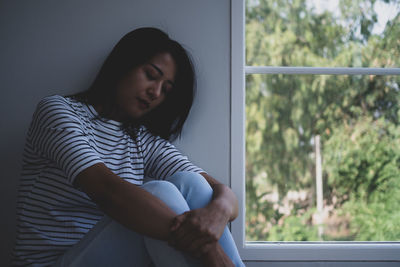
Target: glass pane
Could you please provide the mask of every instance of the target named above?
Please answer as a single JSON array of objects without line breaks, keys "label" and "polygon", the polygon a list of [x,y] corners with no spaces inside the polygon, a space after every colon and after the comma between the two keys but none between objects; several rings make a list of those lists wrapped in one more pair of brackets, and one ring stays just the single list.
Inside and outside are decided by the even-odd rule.
[{"label": "glass pane", "polygon": [[253,66],[298,66],[321,67],[400,67],[400,46],[399,42],[400,30],[400,0],[282,0],[278,1],[258,0],[246,0],[246,65]]},{"label": "glass pane", "polygon": [[400,241],[400,93],[400,76],[271,75],[254,74],[246,76],[246,241]]}]

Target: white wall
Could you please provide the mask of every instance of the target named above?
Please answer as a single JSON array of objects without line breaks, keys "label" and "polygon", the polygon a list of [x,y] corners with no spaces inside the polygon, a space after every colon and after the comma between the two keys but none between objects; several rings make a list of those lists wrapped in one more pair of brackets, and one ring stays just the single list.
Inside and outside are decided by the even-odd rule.
[{"label": "white wall", "polygon": [[141,26],[155,26],[167,31],[173,38],[181,42],[193,54],[198,74],[198,91],[194,106],[185,129],[183,139],[177,144],[194,162],[225,183],[229,182],[229,104],[230,12],[228,0],[117,0],[109,1],[89,0],[51,1],[53,0],[17,1],[7,0],[0,2],[0,75],[2,96],[0,101],[1,139],[1,156],[0,203],[1,207],[0,234],[0,267],[9,265],[8,256],[13,245],[15,222],[16,187],[19,176],[20,163],[25,134],[36,103],[44,96],[51,94],[70,94],[84,89],[89,85],[105,57],[114,45],[126,32]]}]

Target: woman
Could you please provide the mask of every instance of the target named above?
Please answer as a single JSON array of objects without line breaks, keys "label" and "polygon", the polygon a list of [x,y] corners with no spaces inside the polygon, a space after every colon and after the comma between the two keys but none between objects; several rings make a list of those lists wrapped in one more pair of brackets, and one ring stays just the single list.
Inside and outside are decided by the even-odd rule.
[{"label": "woman", "polygon": [[151,263],[157,266],[243,266],[226,224],[237,216],[238,208],[236,198],[231,190],[194,165],[167,141],[179,136],[192,104],[194,92],[195,76],[191,62],[183,47],[156,28],[142,28],[130,32],[121,39],[107,58],[94,82],[87,91],[67,97],[57,95],[44,98],[39,104],[35,112],[27,135],[18,204],[18,234],[14,252],[16,265],[93,266],[147,266]]}]

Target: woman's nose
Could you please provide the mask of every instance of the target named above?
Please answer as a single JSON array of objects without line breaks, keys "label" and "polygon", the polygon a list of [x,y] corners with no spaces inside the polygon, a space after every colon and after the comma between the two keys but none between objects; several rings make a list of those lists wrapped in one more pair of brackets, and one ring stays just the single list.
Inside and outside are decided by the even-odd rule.
[{"label": "woman's nose", "polygon": [[161,95],[162,91],[162,84],[163,83],[159,82],[151,86],[147,92],[151,100],[157,99]]}]

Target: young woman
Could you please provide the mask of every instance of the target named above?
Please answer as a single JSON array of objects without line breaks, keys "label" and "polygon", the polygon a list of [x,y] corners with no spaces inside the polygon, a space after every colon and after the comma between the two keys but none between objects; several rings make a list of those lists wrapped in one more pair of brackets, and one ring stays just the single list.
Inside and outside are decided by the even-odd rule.
[{"label": "young woman", "polygon": [[118,43],[105,61],[96,79],[87,91],[66,97],[56,95],[44,98],[38,105],[28,132],[24,155],[18,205],[18,230],[14,256],[14,265],[56,266],[163,266],[244,266],[226,224],[237,216],[238,209],[237,200],[232,191],[192,163],[167,141],[179,136],[192,104],[194,92],[195,78],[192,63],[183,47],[160,30],[152,28],[141,28],[128,33]]}]

